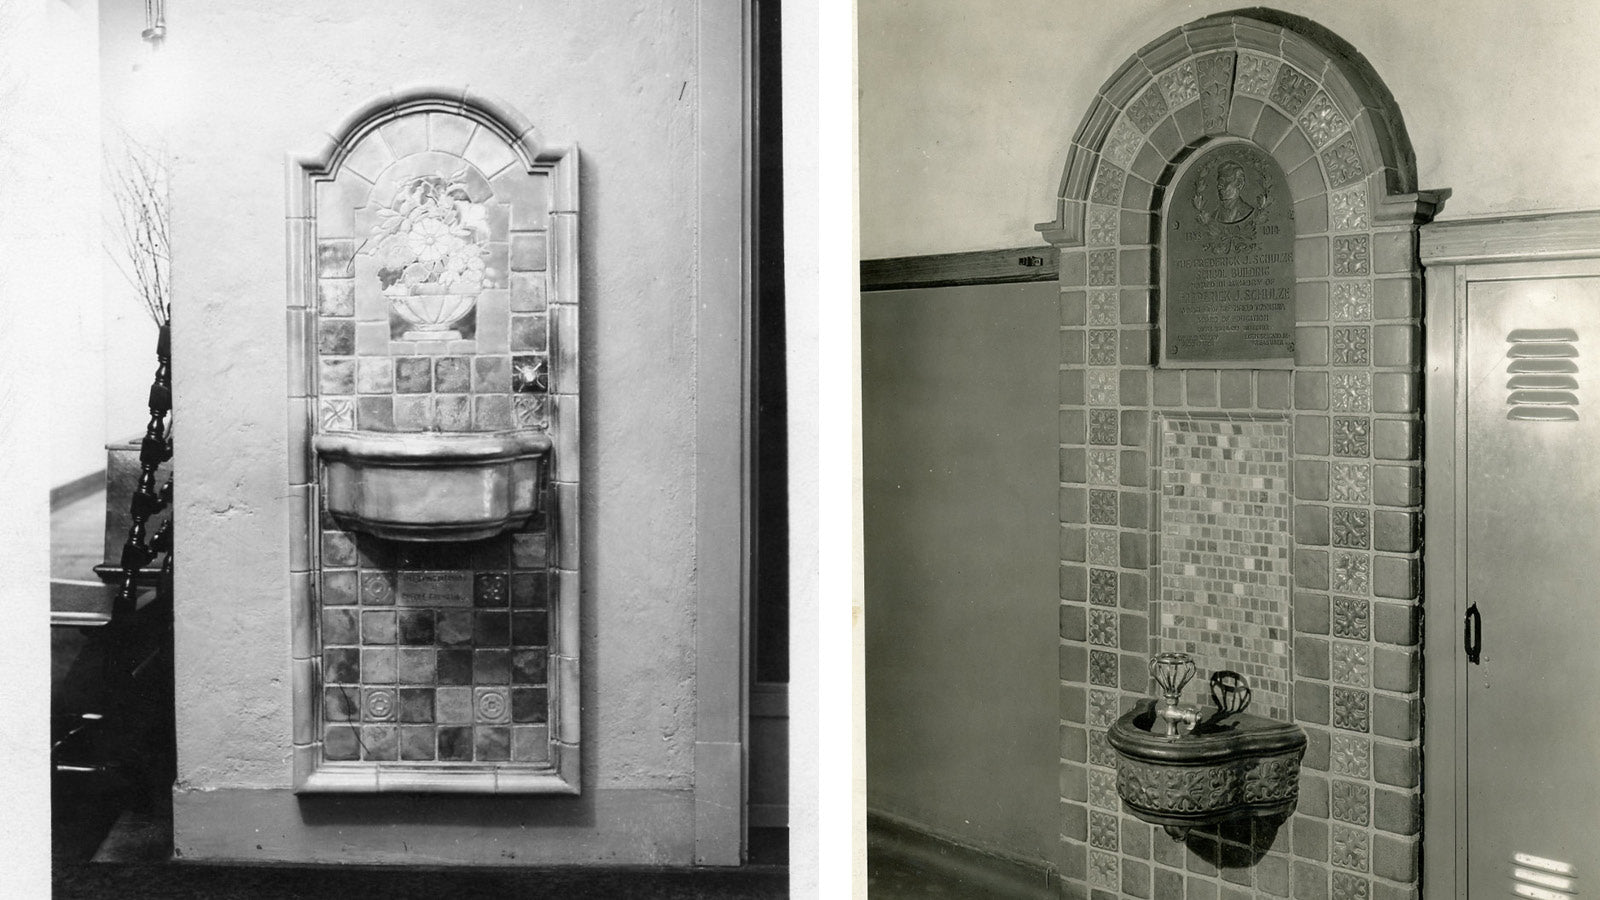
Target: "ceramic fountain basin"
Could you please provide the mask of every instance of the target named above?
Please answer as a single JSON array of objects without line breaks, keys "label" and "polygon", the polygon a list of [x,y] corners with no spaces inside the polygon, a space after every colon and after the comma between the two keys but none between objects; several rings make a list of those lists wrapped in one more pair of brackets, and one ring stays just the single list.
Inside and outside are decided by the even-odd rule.
[{"label": "ceramic fountain basin", "polygon": [[1175,738],[1164,737],[1150,700],[1115,721],[1107,736],[1118,757],[1118,791],[1129,811],[1145,821],[1180,829],[1243,816],[1280,816],[1293,811],[1297,800],[1300,764],[1307,741],[1305,733],[1295,725],[1240,712],[1225,716],[1216,709],[1191,732]]},{"label": "ceramic fountain basin", "polygon": [[389,433],[369,432],[327,433],[315,436],[312,444],[322,464],[323,494],[328,512],[345,527],[396,541],[474,541],[522,527],[538,509],[552,443],[546,432],[532,431],[501,433]]}]

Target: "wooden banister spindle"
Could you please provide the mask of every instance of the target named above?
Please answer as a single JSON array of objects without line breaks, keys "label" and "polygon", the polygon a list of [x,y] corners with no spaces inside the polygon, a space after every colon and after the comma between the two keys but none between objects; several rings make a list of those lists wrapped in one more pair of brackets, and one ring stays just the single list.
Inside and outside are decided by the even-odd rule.
[{"label": "wooden banister spindle", "polygon": [[[158,365],[149,393],[148,404],[150,419],[140,447],[140,476],[130,502],[131,521],[120,559],[122,582],[113,603],[113,619],[131,613],[135,607],[138,575],[158,552],[145,538],[148,519],[170,503],[171,481],[158,493],[156,483],[159,466],[171,458],[172,449],[168,434],[167,417],[171,410],[170,321],[159,327],[157,349]],[[170,545],[170,530],[164,524],[162,543]]]}]

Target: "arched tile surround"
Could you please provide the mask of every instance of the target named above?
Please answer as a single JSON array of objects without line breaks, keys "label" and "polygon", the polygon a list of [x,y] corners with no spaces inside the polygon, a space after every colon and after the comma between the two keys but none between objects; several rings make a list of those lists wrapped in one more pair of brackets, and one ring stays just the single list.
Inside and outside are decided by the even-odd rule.
[{"label": "arched tile surround", "polygon": [[[306,151],[287,160],[289,427],[288,487],[294,682],[294,783],[298,792],[579,793],[579,725],[579,586],[578,149],[541,143],[531,122],[505,103],[464,89],[415,86],[382,93],[353,111]],[[540,513],[520,531],[470,543],[402,544],[344,530],[322,508],[312,434],[355,430],[384,432],[545,430],[555,445]],[[405,177],[459,175],[486,212],[485,288],[453,340],[410,341],[377,288],[376,260],[357,251],[375,223],[374,207],[388,203]],[[424,590],[430,579],[453,585],[440,595]]]},{"label": "arched tile surround", "polygon": [[[1194,897],[1243,890],[1259,896],[1394,898],[1418,896],[1420,815],[1421,289],[1415,230],[1433,217],[1448,191],[1416,192],[1415,165],[1398,110],[1369,65],[1339,39],[1305,19],[1254,9],[1250,16],[1214,15],[1167,33],[1140,50],[1103,84],[1071,143],[1060,188],[1057,220],[1038,227],[1061,254],[1060,489],[1061,869],[1064,896]],[[1163,420],[1253,424],[1289,434],[1291,600],[1289,654],[1292,716],[1309,734],[1298,812],[1280,830],[1209,829],[1179,843],[1121,810],[1105,727],[1151,691],[1145,670],[1160,607],[1160,425]],[[1156,368],[1163,196],[1178,166],[1193,153],[1221,138],[1245,139],[1271,153],[1289,179],[1295,218],[1295,357],[1293,369]]]}]

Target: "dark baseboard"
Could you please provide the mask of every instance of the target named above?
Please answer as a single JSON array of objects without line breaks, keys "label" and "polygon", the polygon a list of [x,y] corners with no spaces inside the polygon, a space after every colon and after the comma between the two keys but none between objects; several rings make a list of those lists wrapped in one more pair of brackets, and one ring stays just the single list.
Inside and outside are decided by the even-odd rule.
[{"label": "dark baseboard", "polygon": [[1058,900],[1060,886],[1058,874],[1054,867],[1044,862],[982,850],[965,845],[892,815],[868,810],[867,819],[869,861],[876,854],[910,863],[981,892],[983,897],[1022,900]]},{"label": "dark baseboard", "polygon": [[105,489],[106,470],[101,469],[50,489],[50,508],[52,512]]},{"label": "dark baseboard", "polygon": [[1057,279],[1059,272],[1059,255],[1053,246],[1037,246],[1010,249],[862,260],[860,266],[860,288],[863,292],[887,290],[1048,281]]}]

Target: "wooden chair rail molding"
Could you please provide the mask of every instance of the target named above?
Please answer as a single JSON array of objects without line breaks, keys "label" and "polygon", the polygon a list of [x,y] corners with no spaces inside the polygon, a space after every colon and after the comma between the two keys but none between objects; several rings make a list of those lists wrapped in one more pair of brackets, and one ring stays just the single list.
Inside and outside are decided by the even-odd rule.
[{"label": "wooden chair rail molding", "polygon": [[861,260],[860,288],[863,292],[874,291],[1044,281],[1054,281],[1058,275],[1059,256],[1055,248],[1047,246]]}]

